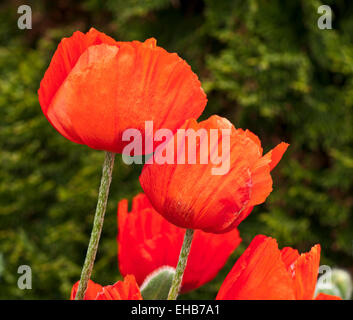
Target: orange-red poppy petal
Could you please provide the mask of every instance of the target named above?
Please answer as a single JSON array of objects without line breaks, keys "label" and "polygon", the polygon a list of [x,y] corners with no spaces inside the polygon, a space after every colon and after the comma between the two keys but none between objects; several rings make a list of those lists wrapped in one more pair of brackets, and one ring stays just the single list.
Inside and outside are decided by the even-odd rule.
[{"label": "orange-red poppy petal", "polygon": [[[236,215],[246,204],[249,200],[250,194],[248,184],[250,180],[249,165],[246,159],[257,150],[257,145],[249,138],[243,143],[237,143],[241,138],[229,121],[217,116],[213,116],[207,120],[199,123],[192,119],[186,122],[180,129],[189,130],[205,130],[209,135],[210,129],[230,129],[233,138],[230,147],[230,160],[233,165],[228,172],[223,175],[212,175],[212,169],[218,166],[209,161],[205,164],[201,164],[199,160],[195,163],[190,163],[189,152],[185,157],[185,164],[176,164],[166,164],[160,165],[156,163],[145,165],[140,178],[142,187],[157,211],[172,223],[180,227],[187,228],[201,229],[205,231],[220,232],[232,223]],[[186,139],[186,135],[180,135],[184,142],[177,146],[182,150],[188,150],[189,144],[193,143]],[[201,149],[196,147],[196,159],[200,158]],[[206,154],[206,158],[210,159],[213,155]],[[175,141],[170,139],[170,143],[177,145]],[[217,148],[221,148],[222,144],[220,142]],[[207,136],[204,141],[208,140]]]},{"label": "orange-red poppy petal", "polygon": [[258,159],[251,169],[251,195],[250,200],[247,206],[254,206],[263,203],[272,191],[272,178],[270,174],[270,168],[268,159],[266,157],[262,157]]},{"label": "orange-red poppy petal", "polygon": [[103,287],[102,291],[97,294],[96,300],[143,300],[141,295],[140,290],[133,275],[127,275],[123,281],[117,281],[114,285],[110,285]]},{"label": "orange-red poppy petal", "polygon": [[118,257],[120,273],[124,275],[133,274],[136,278],[137,282],[140,286],[147,276],[155,270],[162,266],[167,265],[175,267],[177,263],[183,237],[183,230],[177,228],[155,212],[148,199],[144,194],[139,194],[133,199],[132,210],[128,213],[127,200],[120,201],[118,207]]},{"label": "orange-red poppy petal", "polygon": [[77,62],[82,53],[90,46],[104,43],[111,45],[116,45],[116,41],[103,33],[100,32],[93,28],[91,28],[88,33],[85,34],[79,31],[75,32],[71,37],[62,39],[41,82],[41,85],[38,91],[40,103],[45,114],[50,104],[52,99],[61,85]]},{"label": "orange-red poppy petal", "polygon": [[289,145],[288,143],[282,142],[279,144],[265,155],[266,158],[267,156],[271,159],[270,166],[270,170],[274,170],[272,169],[278,164]]},{"label": "orange-red poppy petal", "polygon": [[[117,281],[114,285],[102,286],[93,282],[92,280],[89,280],[87,290],[85,294],[84,300],[142,300],[140,290],[133,275],[127,275],[123,281]],[[74,301],[78,288],[79,282],[75,283],[72,289],[70,299]]]},{"label": "orange-red poppy petal", "polygon": [[315,300],[341,300],[343,299],[337,296],[327,294],[323,293],[319,293],[316,297]]},{"label": "orange-red poppy petal", "polygon": [[[85,295],[84,300],[95,300],[99,292],[101,292],[103,288],[101,285],[95,283],[91,280],[89,280],[88,283],[87,289]],[[77,281],[73,286],[71,292],[70,300],[74,300],[78,289],[79,281]]]},{"label": "orange-red poppy petal", "polygon": [[117,56],[119,51],[119,47],[102,44],[101,45],[91,46],[82,54],[77,62],[56,93],[47,111],[47,116],[51,121],[55,128],[61,126],[64,131],[74,137],[77,142],[87,145],[92,148],[112,151],[111,146],[115,145],[118,140],[116,119],[113,117],[116,113],[116,94],[112,94],[116,89],[116,79],[119,73],[117,61]]},{"label": "orange-red poppy petal", "polygon": [[317,280],[320,258],[320,245],[316,245],[307,253],[301,254],[297,259],[294,264],[293,269],[293,277],[295,289],[296,299],[299,300],[312,300],[314,297],[315,288]]},{"label": "orange-red poppy petal", "polygon": [[[251,212],[254,206],[263,203],[272,191],[272,178],[270,172],[279,161],[283,154],[286,150],[289,145],[285,143],[282,143],[277,146],[271,151],[264,156],[258,159],[253,165],[251,169],[251,190],[250,199],[245,209],[240,212],[236,220],[223,231],[225,232],[231,230],[239,225]],[[262,154],[261,142],[258,137],[254,134],[247,130],[246,129],[245,133],[247,137],[248,137],[258,145],[260,154]]]},{"label": "orange-red poppy petal", "polygon": [[295,298],[291,276],[287,271],[281,256],[276,240],[262,235],[257,235],[253,240],[249,246],[238,260],[224,281],[215,299],[222,300],[279,300],[283,299],[286,300]]},{"label": "orange-red poppy petal", "polygon": [[294,249],[290,247],[286,247],[282,249],[281,250],[281,257],[288,271],[290,271],[290,273],[292,273],[294,268],[294,264],[299,257],[300,256],[298,250]]}]

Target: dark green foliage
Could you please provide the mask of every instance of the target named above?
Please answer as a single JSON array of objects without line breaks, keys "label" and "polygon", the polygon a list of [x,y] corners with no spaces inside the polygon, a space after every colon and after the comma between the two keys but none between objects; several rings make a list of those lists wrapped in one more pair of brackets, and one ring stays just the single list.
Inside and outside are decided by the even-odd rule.
[{"label": "dark green foliage", "polygon": [[[244,241],[224,269],[214,281],[183,297],[205,299],[214,297],[222,281],[234,262],[255,235],[261,233],[277,238],[281,246],[292,246],[306,252],[315,242],[322,245],[322,263],[352,269],[353,237],[353,4],[349,1],[326,1],[334,13],[333,30],[320,30],[317,26],[319,0],[288,1],[238,0],[199,1],[159,0],[153,1],[117,0],[55,1],[40,0],[33,3],[33,30],[17,30],[17,8],[12,0],[0,5],[0,295],[0,299],[15,298],[65,299],[69,297],[72,284],[78,280],[89,238],[98,191],[103,153],[70,142],[56,132],[42,114],[36,92],[43,74],[60,39],[76,30],[86,31],[92,26],[120,40],[143,40],[152,36],[169,51],[175,51],[188,61],[201,80],[210,100],[202,119],[214,113],[228,117],[237,127],[248,128],[260,137],[266,152],[282,140],[291,143],[290,148],[273,174],[275,189],[264,205],[259,206],[239,228]],[[116,227],[116,209],[118,200],[125,197],[130,199],[141,190],[138,180],[141,167],[123,165],[119,155],[116,164],[104,228],[93,275],[94,280],[104,285],[113,283],[120,278],[117,264]],[[30,265],[33,272],[33,290],[17,289],[17,268],[24,264]]]}]

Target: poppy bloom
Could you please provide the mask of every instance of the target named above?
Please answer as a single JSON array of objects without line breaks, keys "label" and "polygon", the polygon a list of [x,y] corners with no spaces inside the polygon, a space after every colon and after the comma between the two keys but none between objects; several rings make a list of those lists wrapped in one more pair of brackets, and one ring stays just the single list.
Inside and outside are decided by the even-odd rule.
[{"label": "poppy bloom", "polygon": [[[181,229],[170,223],[157,213],[151,205],[147,197],[143,194],[139,194],[133,199],[132,210],[128,213],[128,203],[126,199],[119,202],[118,211],[118,258],[121,275],[134,274],[139,285],[141,285],[147,276],[157,269],[163,266],[170,266],[175,268],[177,264],[185,232],[185,229]],[[241,241],[238,230],[235,229],[230,232],[225,234],[212,234],[197,230],[195,234],[183,279],[182,288],[182,293],[199,287],[214,278],[226,262],[228,258]]]},{"label": "poppy bloom", "polygon": [[[257,235],[253,240],[249,246],[238,260],[224,281],[215,299],[222,300],[313,300],[317,280],[320,257],[320,245],[313,246],[309,253],[305,253],[300,255],[297,250],[287,247],[280,250],[275,239],[261,235]],[[324,294],[319,294],[315,299],[324,300],[341,299],[338,297],[332,296]]]},{"label": "poppy bloom", "polygon": [[124,146],[128,144],[122,136],[125,129],[132,128],[142,131],[145,126],[145,121],[153,121],[154,130],[161,128],[176,129],[189,117],[199,117],[205,106],[207,100],[197,76],[192,72],[190,66],[175,53],[170,53],[156,45],[156,40],[152,38],[145,41],[119,42],[92,28],[88,33],[75,32],[70,38],[64,38],[60,43],[42,80],[38,92],[40,104],[44,114],[55,129],[65,137],[73,142],[86,145],[94,149],[122,153]]},{"label": "poppy bloom", "polygon": [[[114,285],[102,286],[93,282],[92,280],[89,280],[87,290],[85,294],[84,300],[142,300],[140,290],[133,275],[127,275],[123,281],[117,281]],[[74,301],[78,288],[79,282],[75,283],[72,289],[70,299]]]},{"label": "poppy bloom", "polygon": [[[174,137],[165,144],[165,148],[157,148],[154,157],[156,161],[145,164],[140,177],[140,183],[151,203],[158,212],[170,222],[182,228],[197,229],[214,233],[222,233],[234,229],[251,211],[253,206],[263,203],[272,190],[272,180],[270,172],[277,164],[289,145],[283,142],[263,156],[263,152],[259,138],[248,130],[236,129],[227,119],[217,116],[213,116],[208,119],[199,123],[192,119],[187,120]],[[168,150],[173,151],[174,161],[163,163],[159,160]],[[229,170],[215,171],[224,168]],[[194,133],[194,139],[190,138]],[[186,152],[188,158],[186,162]]]}]

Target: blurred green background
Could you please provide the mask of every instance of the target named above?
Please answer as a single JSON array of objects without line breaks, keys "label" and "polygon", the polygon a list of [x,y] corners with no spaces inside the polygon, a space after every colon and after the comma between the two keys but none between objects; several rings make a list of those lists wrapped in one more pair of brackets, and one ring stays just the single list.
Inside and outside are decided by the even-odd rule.
[{"label": "blurred green background", "polygon": [[[307,252],[313,244],[320,243],[322,247],[321,263],[353,270],[353,1],[326,0],[324,4],[331,5],[333,16],[333,30],[321,30],[317,27],[319,0],[282,1],[278,0],[205,0],[152,0],[12,1],[7,0],[0,3],[0,299],[68,299],[73,282],[78,280],[86,251],[95,208],[104,153],[71,143],[55,131],[42,114],[37,96],[40,81],[61,38],[69,36],[76,30],[87,31],[92,26],[119,40],[143,40],[154,36],[161,46],[182,56],[199,76],[209,99],[203,118],[215,113],[227,117],[238,127],[250,129],[260,137],[266,152],[282,140],[291,143],[290,148],[273,173],[274,190],[266,203],[256,208],[239,229],[244,241],[215,280],[182,298],[214,298],[221,283],[237,258],[255,235],[261,233],[277,238],[280,246],[292,246]],[[120,278],[117,265],[116,224],[117,200],[132,197],[141,190],[138,180],[141,167],[124,165],[119,155],[116,163],[103,233],[93,274],[93,280],[104,285],[113,283]],[[33,15],[33,29],[20,31],[17,26],[17,7],[22,4],[31,5]],[[17,286],[17,268],[24,263],[32,267],[32,290],[20,290]]]}]

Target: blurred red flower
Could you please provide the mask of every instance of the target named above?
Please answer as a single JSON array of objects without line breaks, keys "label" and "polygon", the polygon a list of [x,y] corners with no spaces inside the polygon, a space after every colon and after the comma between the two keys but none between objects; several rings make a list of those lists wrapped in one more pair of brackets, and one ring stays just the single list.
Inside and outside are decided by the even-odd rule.
[{"label": "blurred red flower", "polygon": [[[157,269],[163,266],[170,266],[175,268],[177,264],[185,230],[177,227],[167,221],[153,209],[147,197],[143,194],[139,194],[133,199],[132,210],[128,213],[128,203],[126,199],[119,202],[118,211],[118,258],[121,275],[134,274],[139,285],[141,285],[147,276]],[[190,290],[195,289],[213,279],[224,265],[231,254],[234,251],[241,241],[238,230],[234,229],[233,231],[221,235],[206,233],[200,230],[196,231],[195,234],[183,279],[182,288],[182,292],[186,292]]]},{"label": "blurred red flower", "polygon": [[175,53],[170,53],[156,45],[156,40],[152,38],[145,41],[119,42],[92,28],[88,33],[75,32],[71,37],[62,39],[41,82],[38,92],[40,103],[44,114],[55,129],[65,137],[74,142],[86,145],[94,149],[122,153],[123,147],[130,142],[122,142],[122,133],[125,129],[132,128],[139,130],[144,136],[145,121],[153,120],[154,131],[160,128],[175,130],[189,117],[199,117],[205,107],[207,100],[197,76],[192,72],[190,66]]},{"label": "blurred red flower", "polygon": [[[215,299],[222,300],[313,300],[317,280],[320,257],[320,245],[313,246],[310,252],[299,255],[298,251],[287,246],[280,251],[275,239],[261,235],[256,236],[242,255],[237,261],[225,279]],[[324,300],[341,299],[338,297],[332,296],[324,294],[319,294],[315,299]]]},{"label": "blurred red flower", "polygon": [[[207,232],[220,233],[234,229],[249,214],[254,206],[264,202],[272,190],[272,180],[270,172],[277,164],[288,147],[287,143],[281,143],[275,148],[263,156],[263,151],[259,138],[248,130],[236,129],[227,119],[217,116],[213,116],[208,119],[199,123],[192,119],[187,120],[180,129],[197,132],[206,131],[205,136],[199,140],[181,139],[171,139],[166,145],[166,151],[169,144],[173,144],[175,159],[174,164],[145,163],[139,182],[155,209],[170,222],[182,228],[199,229]],[[209,159],[206,164],[200,162],[180,164],[180,150],[189,150],[189,145],[195,144],[196,159]],[[222,157],[226,162],[228,157],[229,170],[224,174],[214,175],[214,162],[215,157]],[[229,132],[229,151],[224,151],[222,130]],[[213,145],[211,136],[215,128],[218,133],[218,139]],[[174,140],[185,141],[183,146],[177,145]],[[156,151],[155,158],[161,157],[162,148],[160,152]],[[206,143],[207,152],[203,147]],[[208,141],[210,141],[210,146],[208,149]]]},{"label": "blurred red flower", "polygon": [[340,297],[327,294],[323,293],[319,293],[316,297],[315,300],[342,300],[342,298],[340,298]]},{"label": "blurred red flower", "polygon": [[[133,275],[127,275],[123,281],[117,281],[114,285],[102,286],[93,282],[92,280],[89,280],[87,290],[85,295],[84,300],[142,300],[142,297],[139,288]],[[79,281],[74,284],[72,290],[70,299],[74,300],[77,292]]]}]

